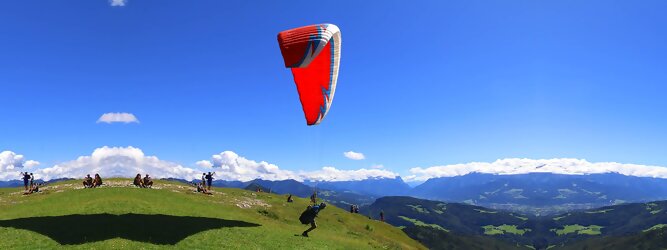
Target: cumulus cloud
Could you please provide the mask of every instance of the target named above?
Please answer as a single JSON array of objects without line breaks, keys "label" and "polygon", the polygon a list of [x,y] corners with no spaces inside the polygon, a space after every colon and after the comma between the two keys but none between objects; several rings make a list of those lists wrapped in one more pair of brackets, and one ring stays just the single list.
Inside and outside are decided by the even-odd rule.
[{"label": "cumulus cloud", "polygon": [[365,157],[363,153],[356,152],[352,151],[346,151],[348,152],[344,152],[343,154],[346,158],[354,160],[361,160],[365,159]]},{"label": "cumulus cloud", "polygon": [[47,180],[58,178],[81,178],[87,174],[91,174],[99,173],[103,178],[114,177],[133,177],[138,173],[151,175],[154,178],[166,178],[170,177],[184,179],[188,180],[197,179],[201,173],[201,171],[179,165],[179,164],[158,159],[156,156],[146,156],[141,149],[133,147],[109,147],[105,146],[100,148],[95,149],[90,156],[81,156],[74,160],[66,162],[47,168],[42,169],[35,171],[36,178],[41,178]]},{"label": "cumulus cloud", "polygon": [[312,171],[302,171],[298,173],[288,170],[280,169],[277,165],[269,163],[265,161],[256,161],[247,159],[231,151],[225,151],[219,154],[213,155],[210,161],[206,160],[196,163],[200,166],[212,166],[216,172],[218,179],[247,181],[259,178],[266,180],[278,180],[293,179],[299,181],[309,180],[316,181],[337,181],[360,180],[371,178],[396,178],[397,174],[386,170],[374,169],[344,170],[340,170],[333,167],[324,167],[320,170]]},{"label": "cumulus cloud", "polygon": [[130,113],[106,113],[99,117],[99,118],[96,123],[139,123],[138,119],[136,118],[134,114]]},{"label": "cumulus cloud", "polygon": [[333,167],[324,167],[320,170],[311,172],[306,172],[302,173],[303,178],[308,180],[315,181],[351,181],[362,180],[372,178],[395,178],[399,175],[390,171],[379,169],[366,169],[364,168],[356,170],[343,170],[337,169]]},{"label": "cumulus cloud", "polygon": [[2,151],[0,154],[0,181],[14,180],[19,178],[20,172],[29,170],[38,165],[39,165],[39,162],[32,160],[25,160],[24,156],[11,151]]},{"label": "cumulus cloud", "polygon": [[127,0],[109,0],[110,5],[116,7],[118,7],[125,6],[125,5],[127,2]]},{"label": "cumulus cloud", "polygon": [[200,167],[203,168],[211,168],[213,167],[213,163],[211,161],[205,160],[200,160],[202,161],[197,161],[195,164]]},{"label": "cumulus cloud", "polygon": [[410,169],[411,174],[404,179],[411,181],[424,181],[431,178],[459,176],[471,173],[483,173],[505,175],[536,173],[547,173],[575,175],[611,173],[617,173],[630,176],[662,178],[667,178],[667,167],[630,164],[625,164],[613,162],[604,162],[592,163],[582,159],[563,158],[545,159],[507,158],[509,159],[500,159],[490,163],[484,162],[475,162],[440,166],[436,166],[425,168],[418,167]]},{"label": "cumulus cloud", "polygon": [[301,180],[300,176],[289,170],[283,170],[273,164],[263,161],[258,162],[256,161],[247,159],[231,151],[225,151],[219,154],[213,155],[210,161],[202,161],[198,162],[198,165],[203,166],[209,165],[213,167],[216,173],[218,179],[247,181],[259,178],[266,180],[281,180],[290,179]]},{"label": "cumulus cloud", "polygon": [[[280,180],[293,179],[299,181],[309,180],[314,181],[339,181],[362,180],[370,178],[396,178],[398,174],[382,169],[380,165],[372,166],[371,169],[343,170],[328,166],[316,171],[301,171],[297,172],[280,168],[276,165],[265,161],[256,161],[245,158],[232,151],[227,151],[214,155],[208,160],[197,161],[194,168],[187,167],[171,162],[162,160],[155,156],[147,156],[141,149],[130,146],[126,147],[111,147],[106,146],[96,149],[89,155],[81,156],[76,159],[45,168],[32,170],[37,178],[48,180],[60,178],[81,178],[88,174],[99,173],[103,178],[116,177],[134,177],[137,173],[148,174],[155,178],[175,178],[191,180],[200,178],[202,172],[216,171],[216,179],[247,181],[256,179],[273,180]],[[0,180],[20,179],[19,172],[33,168],[40,163],[32,160],[27,160],[22,156],[10,151],[0,152]]]}]

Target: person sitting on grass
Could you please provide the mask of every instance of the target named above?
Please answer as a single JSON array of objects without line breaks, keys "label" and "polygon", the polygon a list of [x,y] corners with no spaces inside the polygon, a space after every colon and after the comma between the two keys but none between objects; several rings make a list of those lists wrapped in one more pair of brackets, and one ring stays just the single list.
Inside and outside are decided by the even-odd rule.
[{"label": "person sitting on grass", "polygon": [[93,184],[93,180],[90,176],[89,173],[85,178],[84,176],[83,184],[84,188],[91,188]]},{"label": "person sitting on grass", "polygon": [[143,179],[143,184],[145,188],[152,188],[153,182],[151,178],[147,173]]},{"label": "person sitting on grass", "polygon": [[99,174],[96,173],[92,184],[92,187],[98,187],[102,185],[103,183],[101,178]]},{"label": "person sitting on grass", "polygon": [[135,178],[134,179],[133,183],[136,187],[143,188],[144,186],[144,184],[140,174],[137,174]]},{"label": "person sitting on grass", "polygon": [[28,190],[27,190],[22,194],[27,195],[37,192],[41,192],[39,190],[40,184],[34,183],[33,183]]},{"label": "person sitting on grass", "polygon": [[205,186],[200,183],[198,184],[197,185],[197,192],[198,192],[211,195],[212,193],[206,190]]},{"label": "person sitting on grass", "polygon": [[324,203],[320,203],[322,204],[312,206],[308,206],[306,210],[302,213],[299,219],[302,224],[309,224],[312,226],[305,231],[301,234],[301,235],[305,237],[309,237],[308,233],[313,230],[317,228],[317,223],[316,225],[315,219],[320,211],[324,209],[327,205]]},{"label": "person sitting on grass", "polygon": [[287,199],[287,203],[288,201],[289,203],[293,202],[292,196],[290,193]]}]

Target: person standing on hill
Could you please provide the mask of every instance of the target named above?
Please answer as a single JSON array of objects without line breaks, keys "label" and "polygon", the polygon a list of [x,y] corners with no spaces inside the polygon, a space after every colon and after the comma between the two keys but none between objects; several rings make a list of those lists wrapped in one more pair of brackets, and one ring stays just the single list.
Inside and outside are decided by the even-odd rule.
[{"label": "person standing on hill", "polygon": [[24,190],[27,191],[28,189],[29,183],[31,176],[26,172],[21,172],[21,173],[23,176],[24,186]]},{"label": "person standing on hill", "polygon": [[213,172],[208,172],[207,176],[206,174],[205,177],[208,188],[207,189],[209,192],[211,189],[212,182],[214,178],[213,179],[213,174],[214,176],[215,172],[211,173]]},{"label": "person standing on hill", "polygon": [[316,204],[317,202],[317,192],[315,191],[310,197],[311,203]]},{"label": "person standing on hill", "polygon": [[380,213],[380,219],[383,223],[384,221],[384,213],[383,209]]},{"label": "person standing on hill", "polygon": [[315,219],[320,211],[324,209],[327,205],[324,203],[320,203],[322,204],[312,206],[308,206],[308,207],[301,215],[299,219],[302,224],[309,224],[312,226],[305,231],[301,234],[301,235],[305,237],[309,237],[308,233],[313,230],[317,228],[317,223],[316,225]]},{"label": "person standing on hill", "polygon": [[34,181],[34,177],[33,173],[30,173],[30,185],[32,188]]}]

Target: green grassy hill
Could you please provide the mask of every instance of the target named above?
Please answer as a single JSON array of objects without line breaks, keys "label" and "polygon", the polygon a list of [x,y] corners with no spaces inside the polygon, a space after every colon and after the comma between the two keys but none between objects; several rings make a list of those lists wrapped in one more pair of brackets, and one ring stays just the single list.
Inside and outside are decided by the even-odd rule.
[{"label": "green grassy hill", "polygon": [[318,228],[310,234],[309,238],[298,236],[308,226],[299,224],[298,217],[308,204],[306,199],[296,198],[294,203],[286,203],[283,195],[259,193],[238,189],[214,188],[214,195],[195,194],[192,187],[176,182],[157,181],[153,189],[142,189],[131,187],[129,179],[106,180],[107,186],[95,189],[81,189],[78,181],[59,182],[43,188],[43,192],[26,196],[21,194],[22,188],[0,188],[0,249],[50,249],[57,248],[104,249],[112,248],[135,249],[171,248],[182,249],[223,249],[369,249],[373,248],[392,249],[425,249],[422,245],[411,239],[399,229],[378,221],[371,220],[358,214],[352,214],[331,205],[321,212],[318,218]]}]

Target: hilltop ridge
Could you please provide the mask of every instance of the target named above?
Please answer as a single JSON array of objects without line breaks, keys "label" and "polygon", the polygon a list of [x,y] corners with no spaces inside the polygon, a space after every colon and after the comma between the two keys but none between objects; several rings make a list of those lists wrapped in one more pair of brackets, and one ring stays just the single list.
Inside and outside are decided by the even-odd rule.
[{"label": "hilltop ridge", "polygon": [[63,246],[70,248],[151,248],[161,247],[221,249],[220,247],[239,249],[298,249],[369,249],[373,248],[396,249],[425,249],[421,244],[411,239],[399,229],[387,224],[331,206],[321,212],[318,218],[318,227],[309,238],[298,236],[308,226],[299,224],[298,217],[308,204],[307,199],[295,198],[294,203],[287,203],[284,196],[230,188],[213,188],[213,196],[193,192],[194,188],[183,183],[157,180],[152,190],[132,187],[129,179],[109,179],[104,187],[93,189],[82,189],[76,180],[53,183],[43,188],[43,192],[30,195],[22,195],[22,188],[0,188],[0,239],[0,249],[29,248],[55,248]]}]

